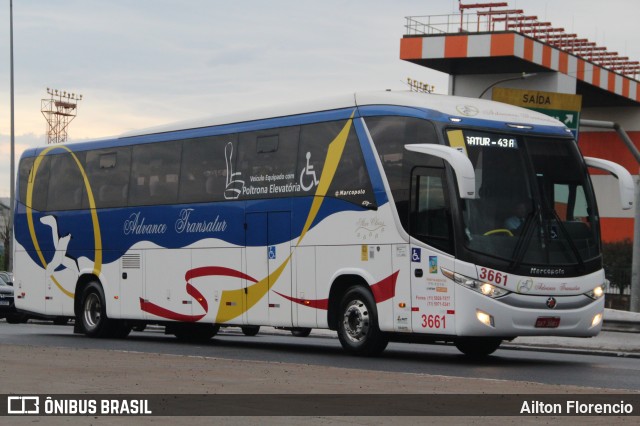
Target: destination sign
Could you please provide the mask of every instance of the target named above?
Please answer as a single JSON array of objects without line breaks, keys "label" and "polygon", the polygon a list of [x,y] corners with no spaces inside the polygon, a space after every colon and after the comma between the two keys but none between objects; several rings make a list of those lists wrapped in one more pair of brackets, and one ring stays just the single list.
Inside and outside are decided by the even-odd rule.
[{"label": "destination sign", "polygon": [[497,148],[518,149],[518,143],[516,138],[502,135],[487,133],[480,133],[464,131],[464,139],[467,147],[472,147],[476,146],[478,147]]},{"label": "destination sign", "polygon": [[510,138],[479,136],[466,136],[466,140],[467,146],[497,147],[504,148],[517,148],[517,142],[515,138]]}]

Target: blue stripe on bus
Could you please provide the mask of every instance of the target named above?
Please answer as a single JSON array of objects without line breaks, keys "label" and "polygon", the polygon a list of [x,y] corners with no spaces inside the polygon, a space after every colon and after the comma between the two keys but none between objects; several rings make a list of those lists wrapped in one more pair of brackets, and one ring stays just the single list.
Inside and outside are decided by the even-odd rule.
[{"label": "blue stripe on bus", "polygon": [[[280,235],[269,235],[271,244],[279,244],[292,239],[295,245],[307,219],[314,197],[294,197],[278,199],[222,202],[217,203],[152,206],[143,206],[132,208],[98,209],[98,219],[102,237],[103,263],[107,264],[117,260],[134,245],[141,242],[149,242],[165,248],[177,249],[186,247],[207,238],[215,238],[236,246],[261,246],[260,241],[252,239],[251,230],[245,228],[245,213],[282,211],[291,213],[291,230]],[[95,244],[91,217],[85,209],[56,212],[33,212],[35,234],[45,259],[49,263],[55,251],[51,228],[41,223],[40,219],[46,215],[54,215],[58,222],[58,237],[71,236],[66,256],[76,259],[83,257],[93,260]],[[312,225],[312,229],[323,220],[336,213],[346,211],[366,211],[362,207],[340,199],[326,197]],[[25,249],[35,263],[41,264],[34,247],[25,218],[17,218],[15,232],[15,238]],[[27,214],[24,205],[17,203],[17,216]]]},{"label": "blue stripe on bus", "polygon": [[388,202],[388,198],[385,189],[383,181],[375,157],[371,144],[368,139],[366,132],[362,123],[360,120],[354,120],[354,126],[358,137],[365,162],[375,197],[376,205],[379,207]]}]

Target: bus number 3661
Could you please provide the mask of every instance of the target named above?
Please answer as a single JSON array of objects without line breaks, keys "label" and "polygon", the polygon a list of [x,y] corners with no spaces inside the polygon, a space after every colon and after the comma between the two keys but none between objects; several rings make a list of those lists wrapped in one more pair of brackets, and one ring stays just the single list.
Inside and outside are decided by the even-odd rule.
[{"label": "bus number 3661", "polygon": [[505,286],[507,285],[508,275],[489,269],[485,268],[481,268],[480,274],[479,278],[497,284],[501,284]]},{"label": "bus number 3661", "polygon": [[446,316],[444,315],[438,316],[440,315],[430,315],[422,314],[422,328],[435,328],[437,329],[442,328],[446,328]]}]

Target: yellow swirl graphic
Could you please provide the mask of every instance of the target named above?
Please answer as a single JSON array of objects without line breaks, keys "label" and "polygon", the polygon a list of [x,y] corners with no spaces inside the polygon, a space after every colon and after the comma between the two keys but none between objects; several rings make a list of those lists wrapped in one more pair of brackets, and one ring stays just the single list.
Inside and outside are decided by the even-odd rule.
[{"label": "yellow swirl graphic", "polygon": [[[76,164],[82,176],[88,198],[93,227],[95,251],[94,256],[94,267],[93,272],[96,276],[100,276],[102,265],[102,248],[101,235],[94,196],[86,173],[80,161],[74,153],[67,146],[53,146],[45,149],[36,157],[27,187],[26,212],[28,227],[33,245],[43,267],[47,269],[47,263],[45,260],[36,235],[33,218],[33,212],[32,208],[34,187],[36,180],[38,170],[45,155],[55,149],[63,149],[70,153]],[[75,294],[67,290],[51,275],[50,277],[56,286],[66,295],[73,298]]]},{"label": "yellow swirl graphic", "polygon": [[[215,323],[222,323],[232,320],[251,308],[265,295],[276,282],[291,259],[291,253],[282,264],[268,276],[246,288],[247,302],[244,307],[242,301],[245,289],[223,291],[221,296],[220,305]],[[318,213],[334,177],[345,147],[352,123],[355,110],[343,128],[330,144],[328,150],[320,180],[309,213],[295,247],[299,246],[315,219]]]}]

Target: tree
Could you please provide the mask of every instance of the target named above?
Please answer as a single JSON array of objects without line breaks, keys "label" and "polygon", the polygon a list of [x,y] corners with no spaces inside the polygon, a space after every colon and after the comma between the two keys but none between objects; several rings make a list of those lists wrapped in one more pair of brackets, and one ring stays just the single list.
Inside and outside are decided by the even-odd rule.
[{"label": "tree", "polygon": [[0,203],[0,240],[3,244],[4,249],[3,253],[0,257],[0,269],[5,270],[9,270],[9,257],[8,255],[10,247],[10,243],[9,239],[11,235],[9,225],[9,217],[10,211],[4,204]]},{"label": "tree", "polygon": [[621,295],[625,288],[630,285],[632,257],[632,243],[628,238],[623,241],[608,243],[603,243],[603,266],[605,270],[606,277],[610,282],[610,286],[618,288]]}]

